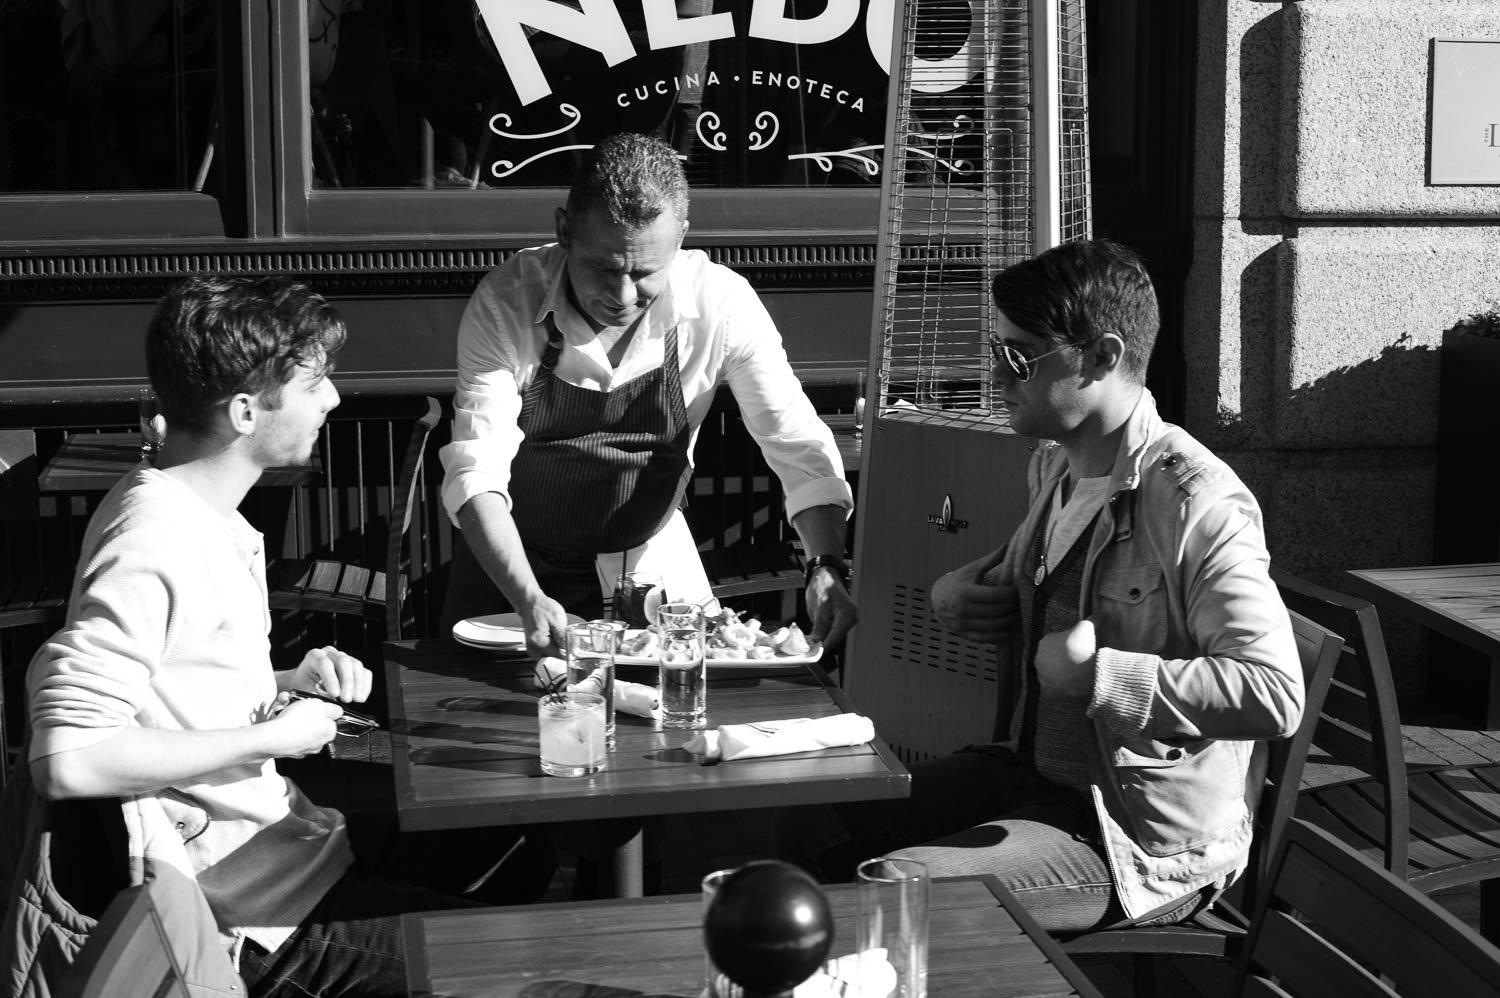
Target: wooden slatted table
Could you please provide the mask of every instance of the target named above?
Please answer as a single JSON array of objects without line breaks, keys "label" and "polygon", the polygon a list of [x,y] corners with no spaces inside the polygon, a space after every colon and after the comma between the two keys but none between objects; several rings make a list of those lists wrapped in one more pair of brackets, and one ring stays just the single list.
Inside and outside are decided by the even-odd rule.
[{"label": "wooden slatted table", "polygon": [[[403,916],[411,995],[463,995],[469,998],[514,998],[544,996],[697,996],[703,987],[702,900],[696,895],[422,913]],[[933,881],[930,913],[928,993],[936,998],[1037,998],[1041,996],[1100,996],[1084,974],[992,877],[943,878]],[[825,888],[835,917],[834,956],[853,951],[855,894],[851,884]]]},{"label": "wooden slatted table", "polygon": [[[140,462],[140,434],[136,432],[116,433],[70,433],[37,478],[40,492],[90,492],[109,491],[119,478]],[[316,448],[307,465],[265,469],[256,486],[290,486],[311,484],[321,479],[322,473],[321,462]]]},{"label": "wooden slatted table", "polygon": [[[539,766],[536,700],[531,659],[470,648],[445,638],[386,643],[385,650],[398,821],[407,830],[525,824],[714,811],[908,796],[910,775],[878,736],[872,744],[706,766],[681,747],[694,732],[658,729],[652,720],[617,712],[617,747],[609,753],[606,770],[592,777],[567,779],[544,775]],[[853,712],[855,708],[815,665],[773,672],[709,667],[708,722],[713,725]],[[623,875],[626,893],[639,893],[641,855],[639,835],[616,857],[617,883]],[[655,668],[620,666],[616,678],[655,684]]]},{"label": "wooden slatted table", "polygon": [[1483,727],[1500,730],[1500,563],[1371,569],[1347,572],[1350,590],[1380,606],[1423,625],[1487,656],[1490,662],[1482,711]]}]

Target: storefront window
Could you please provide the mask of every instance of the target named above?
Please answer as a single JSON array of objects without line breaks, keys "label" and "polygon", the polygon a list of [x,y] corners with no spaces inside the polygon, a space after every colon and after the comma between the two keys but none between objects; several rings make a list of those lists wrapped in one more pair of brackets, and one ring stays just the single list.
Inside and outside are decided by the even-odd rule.
[{"label": "storefront window", "polygon": [[218,88],[218,6],[215,0],[0,0],[0,194],[205,191],[216,187],[215,141]]},{"label": "storefront window", "polygon": [[313,185],[317,189],[360,188],[506,189],[567,186],[583,151],[608,134],[628,129],[659,135],[678,148],[695,188],[879,186],[892,13],[892,0],[496,0],[309,0],[308,65]]}]

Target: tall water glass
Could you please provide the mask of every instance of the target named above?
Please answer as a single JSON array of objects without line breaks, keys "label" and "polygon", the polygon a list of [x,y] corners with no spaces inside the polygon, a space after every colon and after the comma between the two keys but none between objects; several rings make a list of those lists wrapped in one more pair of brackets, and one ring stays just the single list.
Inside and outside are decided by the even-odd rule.
[{"label": "tall water glass", "polygon": [[696,605],[685,603],[662,604],[658,613],[658,623],[662,633],[659,662],[659,685],[661,712],[662,728],[698,728],[706,725],[706,663],[705,622],[702,609]]},{"label": "tall water glass", "polygon": [[[708,953],[705,944],[705,984],[702,998],[741,998],[743,991],[720,973]],[[709,908],[720,886],[738,868],[725,868],[708,873],[701,880],[702,913],[705,920]]]},{"label": "tall water glass", "polygon": [[140,452],[143,458],[150,458],[160,452],[166,438],[166,421],[160,410],[159,402],[152,389],[144,388],[137,392],[138,408],[138,423],[141,436]]},{"label": "tall water glass", "polygon": [[[861,963],[859,974],[862,981],[889,978],[890,969],[894,969],[896,986],[890,998],[926,998],[929,907],[929,874],[924,863],[904,858],[884,858],[866,861],[858,866],[856,874],[858,915],[856,929],[857,952]],[[890,967],[865,967],[865,960],[888,962]]]},{"label": "tall water glass", "polygon": [[570,690],[595,693],[605,697],[605,739],[607,747],[612,749],[615,745],[614,682],[617,641],[616,631],[608,621],[577,622],[567,626],[566,638],[567,684]]}]

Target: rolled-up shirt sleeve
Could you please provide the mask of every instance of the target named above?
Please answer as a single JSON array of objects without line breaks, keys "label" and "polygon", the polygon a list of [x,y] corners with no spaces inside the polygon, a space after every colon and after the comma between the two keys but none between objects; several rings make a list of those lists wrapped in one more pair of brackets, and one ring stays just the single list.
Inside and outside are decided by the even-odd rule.
[{"label": "rolled-up shirt sleeve", "polygon": [[439,451],[444,473],[441,495],[445,510],[456,524],[459,511],[475,495],[495,491],[509,504],[510,467],[524,436],[517,423],[522,403],[517,370],[521,367],[515,342],[517,315],[501,305],[494,285],[486,281],[471,297],[460,324],[457,343],[457,375],[452,442]]},{"label": "rolled-up shirt sleeve", "polygon": [[746,426],[783,486],[788,520],[809,508],[831,504],[851,512],[854,501],[832,431],[818,414],[789,363],[781,336],[765,307],[748,283],[736,278],[720,310],[726,324],[724,376],[738,404]]}]

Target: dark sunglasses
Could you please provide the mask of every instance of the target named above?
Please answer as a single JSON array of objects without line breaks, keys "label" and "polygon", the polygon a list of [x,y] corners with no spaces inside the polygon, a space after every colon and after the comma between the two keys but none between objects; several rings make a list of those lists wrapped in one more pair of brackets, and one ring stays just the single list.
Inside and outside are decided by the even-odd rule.
[{"label": "dark sunglasses", "polygon": [[1062,351],[1073,348],[1074,344],[1066,344],[1055,349],[1034,357],[1029,357],[1010,344],[991,338],[989,345],[995,365],[1005,364],[1018,381],[1023,382],[1031,380],[1035,373],[1035,364],[1039,361]]}]

